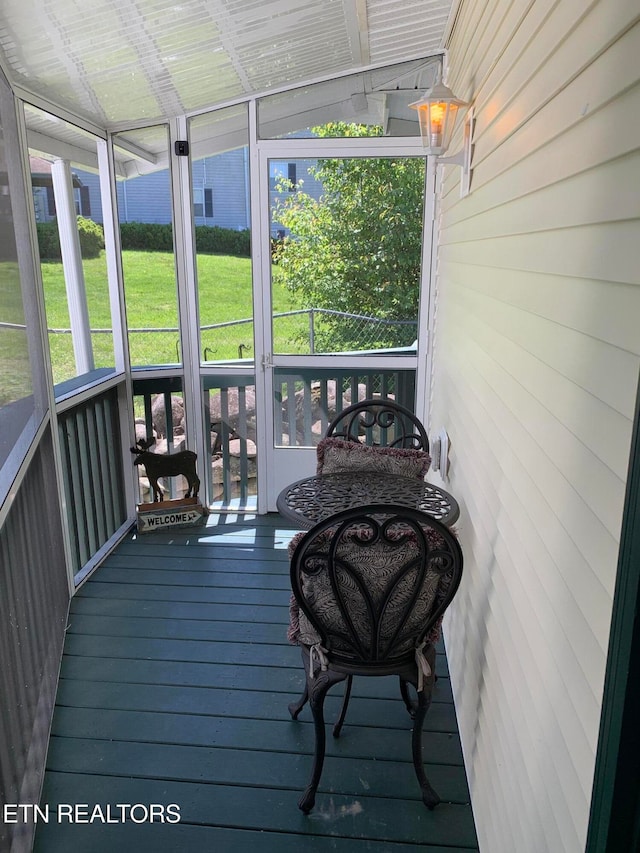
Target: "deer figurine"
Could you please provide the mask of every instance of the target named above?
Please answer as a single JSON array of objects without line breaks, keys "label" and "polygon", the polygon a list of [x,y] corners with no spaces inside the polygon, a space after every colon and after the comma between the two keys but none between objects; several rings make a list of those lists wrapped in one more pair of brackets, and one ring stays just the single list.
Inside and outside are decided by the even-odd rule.
[{"label": "deer figurine", "polygon": [[135,466],[143,465],[152,491],[154,503],[163,500],[164,490],[158,483],[159,478],[183,475],[188,483],[188,489],[185,497],[197,497],[200,483],[195,467],[197,456],[195,452],[187,450],[174,454],[162,454],[150,452],[148,448],[156,442],[153,438],[148,440],[140,439],[130,450],[136,457],[134,461]]}]

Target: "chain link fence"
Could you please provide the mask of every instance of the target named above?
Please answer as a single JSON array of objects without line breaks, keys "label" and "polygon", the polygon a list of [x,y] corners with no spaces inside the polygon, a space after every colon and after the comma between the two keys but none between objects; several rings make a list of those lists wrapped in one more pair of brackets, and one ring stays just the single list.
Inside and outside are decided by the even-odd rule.
[{"label": "chain link fence", "polygon": [[[274,353],[307,355],[354,351],[360,352],[416,348],[417,322],[408,320],[391,320],[327,309],[312,308],[275,313],[273,317]],[[253,357],[254,321],[250,318],[246,318],[201,326],[202,361],[236,360]],[[155,336],[153,348],[162,356],[157,363],[180,362],[179,327],[148,328],[129,328],[130,342]],[[51,328],[47,331],[52,337],[71,336],[73,330],[66,328]],[[100,337],[113,335],[113,329],[93,328],[91,334]],[[1,323],[6,328],[25,330],[24,325]],[[72,360],[72,345],[69,339],[67,360]],[[104,364],[111,364],[113,356],[112,351]]]},{"label": "chain link fence", "polygon": [[[344,350],[375,351],[382,349],[402,349],[414,347],[417,336],[417,321],[403,320],[390,320],[327,309],[312,308],[275,313],[273,319],[274,351],[283,354],[324,354]],[[214,360],[250,357],[253,337],[253,321],[248,319],[202,326],[203,360]]]}]

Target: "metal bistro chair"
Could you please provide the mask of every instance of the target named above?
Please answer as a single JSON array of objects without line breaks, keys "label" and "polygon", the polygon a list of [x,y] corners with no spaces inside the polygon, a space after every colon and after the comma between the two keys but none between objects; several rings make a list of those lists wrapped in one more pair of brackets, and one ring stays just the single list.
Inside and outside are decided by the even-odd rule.
[{"label": "metal bistro chair", "polygon": [[375,443],[392,448],[429,451],[429,442],[425,428],[416,416],[408,409],[391,399],[385,398],[371,398],[353,404],[340,412],[329,424],[325,437],[340,438],[353,441],[359,441],[362,434]]},{"label": "metal bistro chair", "polygon": [[[432,810],[441,800],[426,778],[422,761],[422,729],[434,685],[435,648],[442,616],[458,589],[464,560],[457,540],[450,530],[427,513],[394,505],[374,505],[343,511],[316,525],[299,539],[291,558],[290,573],[294,602],[289,638],[301,646],[306,683],[302,697],[288,707],[294,721],[308,700],[314,717],[315,752],[310,781],[297,805],[306,814],[313,808],[325,756],[324,699],[331,686],[346,680],[342,709],[332,732],[338,738],[346,716],[353,675],[373,676],[398,675],[404,704],[414,718],[412,741],[413,764],[425,805]],[[410,700],[409,683],[417,690],[417,702]]]}]

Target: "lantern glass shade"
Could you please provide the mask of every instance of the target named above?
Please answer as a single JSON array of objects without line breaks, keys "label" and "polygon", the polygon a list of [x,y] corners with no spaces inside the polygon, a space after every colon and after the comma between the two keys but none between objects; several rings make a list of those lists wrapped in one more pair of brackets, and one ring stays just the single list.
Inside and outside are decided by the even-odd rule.
[{"label": "lantern glass shade", "polygon": [[409,105],[417,111],[424,148],[427,153],[436,156],[440,156],[446,153],[452,138],[458,116],[464,114],[468,105],[454,96],[450,89],[442,84],[437,84],[420,100]]}]

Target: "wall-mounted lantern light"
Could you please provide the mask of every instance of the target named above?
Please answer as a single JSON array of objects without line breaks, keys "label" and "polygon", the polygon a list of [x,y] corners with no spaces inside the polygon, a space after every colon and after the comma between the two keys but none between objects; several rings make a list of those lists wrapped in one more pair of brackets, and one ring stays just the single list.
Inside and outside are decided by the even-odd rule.
[{"label": "wall-mounted lantern light", "polygon": [[[469,191],[471,168],[471,141],[473,116],[468,103],[456,98],[452,91],[438,80],[431,89],[426,92],[422,99],[408,105],[418,112],[421,136],[426,153],[437,158],[436,163],[458,165],[462,166],[461,187],[461,195],[466,195]],[[450,157],[443,156],[448,150],[458,119],[467,114],[464,131],[464,145],[460,152]]]}]

